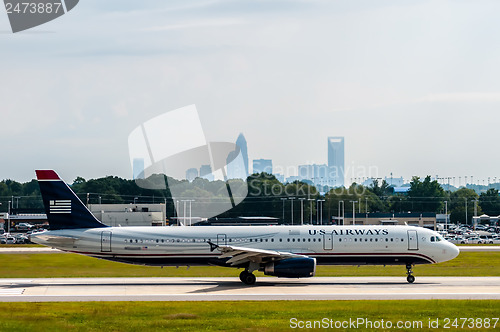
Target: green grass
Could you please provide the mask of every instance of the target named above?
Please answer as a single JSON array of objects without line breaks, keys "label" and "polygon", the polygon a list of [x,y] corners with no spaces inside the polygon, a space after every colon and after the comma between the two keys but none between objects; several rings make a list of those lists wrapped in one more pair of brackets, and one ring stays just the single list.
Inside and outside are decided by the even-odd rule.
[{"label": "green grass", "polygon": [[[187,268],[164,267],[166,268],[139,266],[112,262],[75,254],[0,254],[0,276],[4,278],[66,277],[237,277],[239,270],[229,268],[208,266]],[[455,259],[444,263],[429,265],[418,265],[414,267],[414,276],[500,276],[500,252],[463,252]],[[405,266],[317,266],[317,276],[405,276]],[[262,272],[257,274],[258,278],[263,276]]]},{"label": "green grass", "polygon": [[[500,301],[486,300],[407,300],[403,301],[273,301],[261,302],[257,301],[221,302],[136,302],[32,303],[0,303],[0,331],[168,331],[279,331],[290,330],[290,321],[293,317],[301,321],[320,321],[325,318],[335,321],[343,321],[351,319],[364,318],[373,322],[383,320],[395,324],[399,321],[422,321],[423,331],[428,330],[429,319],[439,319],[440,327],[431,331],[443,331],[444,319],[465,317],[480,318],[489,318],[498,317]],[[486,330],[499,330],[499,322],[495,329],[491,328]],[[365,331],[364,325],[357,330]],[[420,329],[414,328],[407,330],[415,331]],[[465,329],[471,331],[480,329]]]}]

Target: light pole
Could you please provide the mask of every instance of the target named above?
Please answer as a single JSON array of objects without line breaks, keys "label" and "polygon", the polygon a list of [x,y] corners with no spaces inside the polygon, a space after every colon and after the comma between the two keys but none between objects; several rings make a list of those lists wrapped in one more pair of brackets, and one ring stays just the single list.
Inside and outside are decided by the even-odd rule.
[{"label": "light pole", "polygon": [[183,217],[184,225],[185,227],[186,219],[186,202],[190,201],[188,200],[181,200],[183,203]]},{"label": "light pole", "polygon": [[291,221],[292,225],[294,224],[294,220],[293,207],[293,200],[296,198],[294,197],[289,197],[289,198],[291,201]]},{"label": "light pole", "polygon": [[136,199],[137,201],[138,197],[134,197],[134,206],[136,203]]},{"label": "light pole", "polygon": [[191,205],[194,200],[189,200],[189,226],[193,225],[192,224],[192,205]]},{"label": "light pole", "polygon": [[[339,200],[338,208],[338,212],[339,218],[338,216],[339,224],[342,217],[342,225],[344,225],[344,202],[343,200]],[[342,215],[341,212],[340,206],[342,202]]]},{"label": "light pole", "polygon": [[299,199],[301,203],[301,224],[302,226],[304,222],[303,207],[303,203],[305,199],[306,198],[299,198]]},{"label": "light pole", "polygon": [[313,203],[314,199],[308,199],[309,202],[310,200],[310,223],[312,226],[313,222]]},{"label": "light pole", "polygon": [[448,210],[447,205],[448,205],[447,203],[449,202],[445,201],[445,217],[446,231],[448,231],[448,212],[447,214]]},{"label": "light pole", "polygon": [[467,203],[467,197],[465,197],[465,223],[467,226],[468,222],[468,218]]},{"label": "light pole", "polygon": [[8,226],[7,233],[10,234],[10,211],[11,213],[10,209],[11,201],[8,201],[8,206],[7,221],[8,225],[6,226]]},{"label": "light pole", "polygon": [[288,199],[286,198],[281,198],[281,199],[283,203],[283,212],[282,219],[284,223],[285,211],[285,201]]},{"label": "light pole", "polygon": [[355,225],[355,204],[358,203],[357,201],[353,200],[351,201],[349,201],[353,203],[353,225]]},{"label": "light pole", "polygon": [[179,200],[176,200],[177,204],[176,210],[177,218],[177,226],[179,226],[179,211],[178,211],[180,207],[180,203]]},{"label": "light pole", "polygon": [[323,209],[323,202],[325,202],[325,200],[318,200],[319,205],[319,209],[320,223],[322,226],[323,222],[323,217],[322,213]]}]

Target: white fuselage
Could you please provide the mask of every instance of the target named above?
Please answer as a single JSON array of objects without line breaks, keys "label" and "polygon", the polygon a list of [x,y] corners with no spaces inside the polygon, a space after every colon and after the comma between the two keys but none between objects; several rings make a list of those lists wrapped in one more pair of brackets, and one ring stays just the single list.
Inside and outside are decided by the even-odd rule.
[{"label": "white fuselage", "polygon": [[218,263],[219,252],[211,251],[210,242],[220,245],[279,251],[305,255],[316,259],[319,264],[330,264],[349,265],[372,264],[395,265],[436,263],[454,259],[459,253],[458,248],[435,232],[424,228],[408,226],[286,226],[204,226],[182,227],[116,227],[81,229],[69,229],[49,231],[31,235],[32,241],[66,251],[128,263],[160,266],[203,265],[207,264],[224,265]]}]

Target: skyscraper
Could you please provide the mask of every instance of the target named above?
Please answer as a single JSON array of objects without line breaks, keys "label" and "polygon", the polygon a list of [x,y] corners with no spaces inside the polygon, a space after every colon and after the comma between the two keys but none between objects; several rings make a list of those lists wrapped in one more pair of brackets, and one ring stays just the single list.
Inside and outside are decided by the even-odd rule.
[{"label": "skyscraper", "polygon": [[264,172],[270,174],[272,174],[272,160],[270,159],[255,159],[257,160],[253,160],[253,173],[260,173]]},{"label": "skyscraper", "polygon": [[142,158],[134,158],[133,161],[133,179],[144,179],[144,159]]},{"label": "skyscraper", "polygon": [[345,168],[344,151],[344,137],[328,137],[328,167],[329,171],[328,178],[328,184],[335,187],[344,185],[344,179],[345,175],[344,172]]},{"label": "skyscraper", "polygon": [[233,179],[237,178],[246,180],[248,176],[248,160],[247,143],[244,136],[241,132],[236,141],[236,148],[234,151],[230,152],[226,160],[227,168],[227,175],[228,179]]},{"label": "skyscraper", "polygon": [[247,141],[242,133],[241,132],[236,141],[236,144],[240,149],[243,160],[245,175],[245,180],[248,175],[249,171],[248,158]]},{"label": "skyscraper", "polygon": [[199,172],[199,177],[206,179],[210,181],[214,181],[214,175],[212,174],[212,170],[210,165],[201,165]]}]

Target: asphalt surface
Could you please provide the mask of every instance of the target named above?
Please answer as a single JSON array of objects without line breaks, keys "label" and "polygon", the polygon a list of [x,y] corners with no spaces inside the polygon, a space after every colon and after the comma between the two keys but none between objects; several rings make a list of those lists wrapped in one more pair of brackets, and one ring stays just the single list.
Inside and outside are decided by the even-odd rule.
[{"label": "asphalt surface", "polygon": [[500,299],[500,277],[417,277],[415,284],[407,284],[404,275],[400,277],[317,277],[306,279],[285,279],[270,277],[258,277],[256,285],[248,286],[241,283],[238,278],[64,278],[30,279],[0,279],[0,302],[40,302],[63,301],[200,301],[237,300],[354,300],[425,299]]}]

